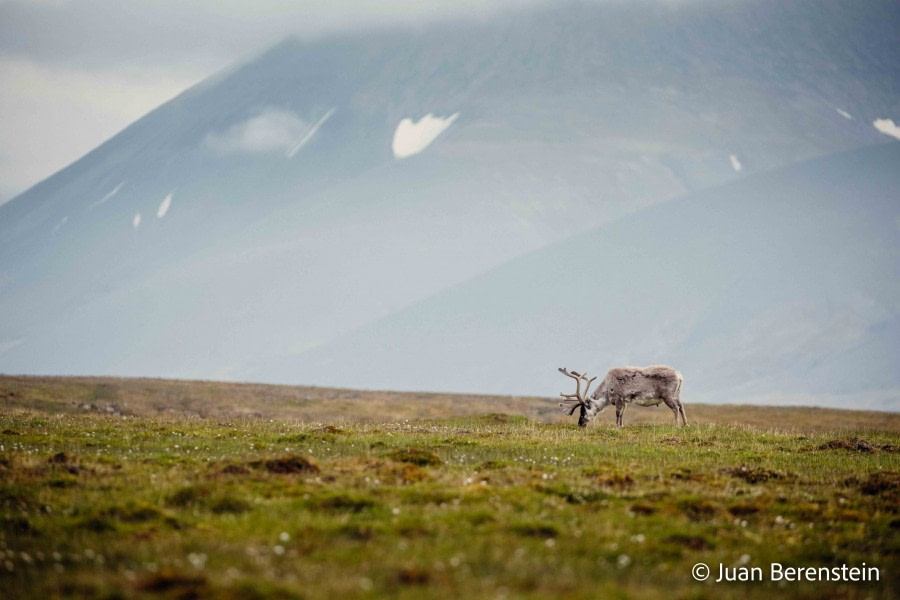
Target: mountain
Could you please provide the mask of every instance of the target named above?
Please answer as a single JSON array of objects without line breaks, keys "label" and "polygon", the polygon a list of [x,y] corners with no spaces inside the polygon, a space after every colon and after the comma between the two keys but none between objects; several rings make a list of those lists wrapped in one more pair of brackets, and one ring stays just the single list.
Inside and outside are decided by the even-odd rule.
[{"label": "mountain", "polygon": [[355,384],[375,388],[450,389],[515,394],[528,389],[554,395],[569,385],[555,369],[562,365],[601,374],[614,365],[672,362],[685,376],[684,398],[711,401],[801,401],[897,410],[900,406],[900,374],[895,367],[900,356],[900,170],[900,142],[832,155],[701,192],[640,212],[521,257],[307,354],[295,364],[297,377],[321,383],[340,382],[351,372]]},{"label": "mountain", "polygon": [[[424,300],[520,257],[634,213],[663,207],[676,198],[800,161],[887,141],[871,124],[900,112],[900,70],[895,45],[900,9],[895,2],[729,2],[572,3],[522,10],[481,22],[452,22],[426,28],[349,34],[316,41],[287,40],[260,56],[213,77],[144,117],[72,165],[0,207],[0,372],[138,375],[317,382],[317,374],[299,370],[318,351]],[[421,385],[412,377],[395,379],[395,388]],[[345,385],[363,384],[348,372]],[[472,389],[462,379],[449,389]]]}]

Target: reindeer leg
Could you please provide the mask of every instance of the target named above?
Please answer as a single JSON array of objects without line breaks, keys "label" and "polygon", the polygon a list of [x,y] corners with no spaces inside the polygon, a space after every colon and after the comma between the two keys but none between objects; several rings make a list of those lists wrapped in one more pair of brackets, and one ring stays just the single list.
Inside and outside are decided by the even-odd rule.
[{"label": "reindeer leg", "polygon": [[[680,401],[680,393],[683,381],[681,374],[676,372],[677,378],[677,385],[675,391],[673,400],[677,406],[682,419],[682,425],[687,427],[687,422],[685,412],[682,404]],[[676,426],[677,424],[677,413],[676,415]]]},{"label": "reindeer leg", "polygon": [[618,427],[620,423],[620,419],[621,407],[623,403],[621,399],[615,394],[607,394],[607,404],[613,406],[616,410],[616,426]]},{"label": "reindeer leg", "polygon": [[679,422],[678,423],[679,415],[679,408],[680,404],[677,400],[669,399],[664,397],[663,399],[665,403],[673,412],[675,421],[675,425],[678,426]]},{"label": "reindeer leg", "polygon": [[622,401],[619,401],[616,406],[616,421],[617,427],[623,427],[624,423],[623,418],[626,406],[626,403]]}]

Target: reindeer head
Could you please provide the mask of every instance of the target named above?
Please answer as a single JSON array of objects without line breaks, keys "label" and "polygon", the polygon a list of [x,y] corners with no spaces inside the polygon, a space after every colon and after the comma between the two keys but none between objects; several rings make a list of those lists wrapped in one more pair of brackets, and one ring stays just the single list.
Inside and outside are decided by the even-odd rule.
[{"label": "reindeer head", "polygon": [[[591,421],[596,414],[592,401],[586,397],[590,386],[597,377],[588,378],[587,374],[582,374],[575,371],[570,372],[565,368],[557,369],[563,374],[575,380],[576,384],[576,394],[570,394],[560,393],[560,395],[567,399],[559,404],[565,414],[573,415],[576,409],[580,409],[579,422],[579,426],[584,427]],[[587,382],[583,393],[581,390],[581,381]]]}]

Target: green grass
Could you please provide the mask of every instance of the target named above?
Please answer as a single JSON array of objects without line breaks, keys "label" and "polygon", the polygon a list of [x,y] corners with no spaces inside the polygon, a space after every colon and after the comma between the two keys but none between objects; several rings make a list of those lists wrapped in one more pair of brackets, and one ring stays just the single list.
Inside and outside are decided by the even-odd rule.
[{"label": "green grass", "polygon": [[[615,430],[605,420],[583,431],[571,423],[547,423],[500,415],[379,423],[307,423],[283,419],[211,418],[61,414],[8,409],[0,413],[0,595],[15,598],[86,597],[263,598],[425,597],[594,598],[844,597],[897,598],[900,543],[900,460],[897,430],[808,431],[714,424],[676,428],[666,424],[630,424]],[[697,583],[689,575],[692,564],[766,566],[773,560],[791,566],[875,565],[882,571],[878,583]]]}]

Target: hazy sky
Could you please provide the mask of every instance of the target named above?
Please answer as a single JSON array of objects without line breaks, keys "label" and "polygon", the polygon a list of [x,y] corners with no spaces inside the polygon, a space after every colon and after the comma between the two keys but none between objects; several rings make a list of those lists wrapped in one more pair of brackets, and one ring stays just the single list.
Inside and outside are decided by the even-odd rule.
[{"label": "hazy sky", "polygon": [[398,25],[415,26],[447,18],[482,18],[500,11],[535,3],[541,0],[253,0],[0,0],[0,204],[83,155],[142,115],[217,70],[261,50],[290,34],[311,38],[342,30]]}]

